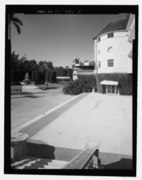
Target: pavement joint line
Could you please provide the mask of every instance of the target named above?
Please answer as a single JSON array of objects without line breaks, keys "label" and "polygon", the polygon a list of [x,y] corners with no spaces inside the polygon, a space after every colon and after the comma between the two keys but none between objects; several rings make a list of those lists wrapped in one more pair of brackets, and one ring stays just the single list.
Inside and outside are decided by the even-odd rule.
[{"label": "pavement joint line", "polygon": [[58,105],[51,109],[46,112],[44,112],[38,116],[27,122],[18,127],[13,130],[12,129],[12,133],[15,133],[19,131],[33,123],[44,117],[48,115],[52,112],[58,109],[66,104],[79,97],[80,96],[81,96],[85,93],[81,93],[83,94],[80,94],[66,101],[61,104]]}]

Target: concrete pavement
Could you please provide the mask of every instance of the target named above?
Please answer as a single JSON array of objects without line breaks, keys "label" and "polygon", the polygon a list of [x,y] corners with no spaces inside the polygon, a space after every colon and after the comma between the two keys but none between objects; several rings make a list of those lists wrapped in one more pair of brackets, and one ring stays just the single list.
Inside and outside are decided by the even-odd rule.
[{"label": "concrete pavement", "polygon": [[[63,91],[62,93],[62,88],[52,89],[44,90],[31,88],[32,92],[25,92],[28,90],[26,88],[24,93],[23,91],[21,94],[17,94],[11,95],[11,129],[13,130],[37,117],[38,116],[43,114],[56,106],[61,104],[66,101],[73,98],[73,96],[69,95],[64,95]],[[37,92],[33,92],[34,90]]]},{"label": "concrete pavement", "polygon": [[30,141],[38,141],[42,140],[43,143],[48,144],[52,146],[62,148],[83,149],[88,141],[93,140],[98,141],[100,145],[100,152],[113,153],[124,155],[128,155],[132,156],[132,96],[125,96],[107,95],[96,93],[91,93],[78,102],[73,106],[67,110],[53,121],[30,138]]}]

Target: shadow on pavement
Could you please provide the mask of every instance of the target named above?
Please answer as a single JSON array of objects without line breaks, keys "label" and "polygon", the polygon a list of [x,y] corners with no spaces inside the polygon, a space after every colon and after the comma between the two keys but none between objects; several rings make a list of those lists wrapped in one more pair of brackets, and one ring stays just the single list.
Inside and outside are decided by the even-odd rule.
[{"label": "shadow on pavement", "polygon": [[[13,98],[38,98],[43,96],[35,95],[35,93],[25,92],[21,92],[20,94],[16,94],[19,96],[10,96]],[[37,92],[36,91],[36,93],[37,93]]]},{"label": "shadow on pavement", "polygon": [[27,156],[40,158],[47,159],[52,159],[52,160],[54,159],[62,161],[69,161],[71,160],[76,156],[83,150],[79,149],[75,149],[60,147],[56,147],[48,144],[42,141],[38,140],[28,140],[26,143],[27,148],[27,152],[28,152]]},{"label": "shadow on pavement", "polygon": [[132,169],[133,168],[132,163],[132,159],[123,158],[119,160],[119,161],[111,163],[107,165],[102,165],[103,169]]},{"label": "shadow on pavement", "polygon": [[26,155],[40,158],[53,159],[55,159],[54,153],[55,149],[55,147],[44,143],[45,142],[40,141],[36,141],[34,144],[34,140],[33,142],[27,142],[27,146],[28,154]]}]

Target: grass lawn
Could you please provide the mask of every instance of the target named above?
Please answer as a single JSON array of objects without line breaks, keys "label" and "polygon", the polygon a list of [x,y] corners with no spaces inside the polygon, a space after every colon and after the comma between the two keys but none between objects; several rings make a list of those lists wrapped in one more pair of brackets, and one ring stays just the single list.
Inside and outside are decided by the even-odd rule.
[{"label": "grass lawn", "polygon": [[[43,90],[51,89],[55,89],[59,88],[63,87],[62,88],[66,86],[67,82],[61,82],[57,83],[48,83],[48,87],[44,84],[37,84],[36,86]],[[22,85],[11,85],[11,93],[21,93],[22,89]]]},{"label": "grass lawn", "polygon": [[22,90],[22,86],[20,85],[11,85],[11,93],[20,93]]}]

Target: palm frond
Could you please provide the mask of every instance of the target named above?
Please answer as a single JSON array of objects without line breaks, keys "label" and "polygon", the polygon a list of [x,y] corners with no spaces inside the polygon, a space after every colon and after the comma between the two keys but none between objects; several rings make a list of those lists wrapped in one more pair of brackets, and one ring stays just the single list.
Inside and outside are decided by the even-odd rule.
[{"label": "palm frond", "polygon": [[21,25],[22,26],[23,25],[22,21],[15,17],[12,17],[12,21]]},{"label": "palm frond", "polygon": [[18,33],[20,34],[21,32],[21,30],[19,26],[14,22],[13,23],[16,28]]}]

